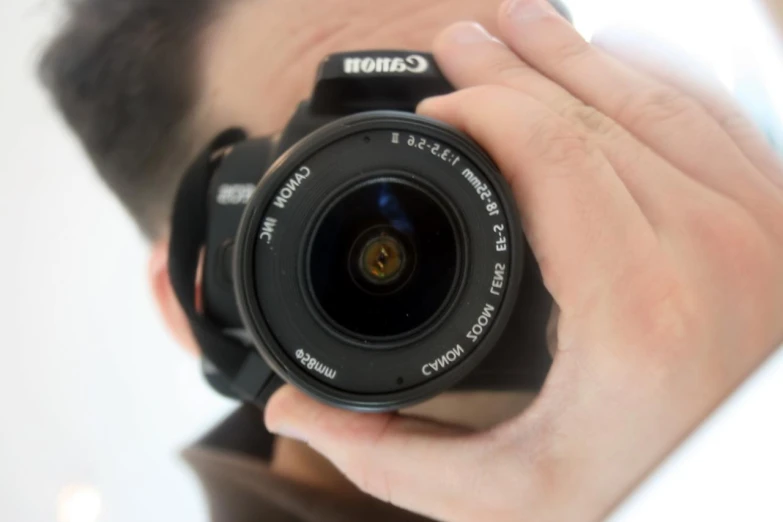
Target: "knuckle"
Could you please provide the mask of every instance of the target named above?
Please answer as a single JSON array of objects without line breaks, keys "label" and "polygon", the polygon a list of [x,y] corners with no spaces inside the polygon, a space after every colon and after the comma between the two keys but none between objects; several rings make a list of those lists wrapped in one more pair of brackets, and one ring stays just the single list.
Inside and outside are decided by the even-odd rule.
[{"label": "knuckle", "polygon": [[589,133],[610,137],[616,134],[620,129],[619,125],[596,108],[578,102],[568,106],[562,110],[561,115]]},{"label": "knuckle", "polygon": [[659,346],[677,347],[682,343],[675,342],[684,337],[691,317],[697,313],[696,299],[690,288],[674,270],[660,267],[648,270],[647,277],[641,277],[637,286],[639,291],[635,293],[636,297],[626,310],[636,323],[635,330],[650,338],[668,342],[658,343]]},{"label": "knuckle", "polygon": [[[693,333],[704,320],[700,315],[698,296],[690,283],[669,260],[662,256],[650,261],[646,266],[630,270],[614,282],[612,294],[617,296],[615,315],[622,320],[617,330],[619,336],[613,350],[620,367],[646,367],[651,380],[662,382],[687,354],[694,340]],[[637,350],[627,350],[630,345],[646,348]]]},{"label": "knuckle", "polygon": [[596,108],[586,105],[579,101],[568,106],[561,111],[561,115],[581,129],[589,136],[595,139],[596,144],[603,150],[608,151],[610,161],[618,173],[632,173],[644,158],[646,150],[628,131],[614,120]]},{"label": "knuckle", "polygon": [[637,127],[678,121],[699,111],[699,106],[689,98],[675,89],[667,86],[658,86],[647,89],[643,89],[630,93],[619,105],[617,111],[618,121],[632,128]]},{"label": "knuckle", "polygon": [[506,58],[501,58],[489,63],[487,66],[493,78],[497,78],[500,85],[507,85],[512,86],[517,82],[517,78],[524,76],[527,68],[525,65],[518,60],[510,60]]},{"label": "knuckle", "polygon": [[558,118],[545,117],[532,125],[525,145],[529,150],[547,163],[561,164],[566,166],[583,167],[585,163],[595,156],[596,148],[587,135],[577,129],[570,126]]},{"label": "knuckle", "polygon": [[517,91],[526,92],[530,91],[531,82],[538,82],[538,73],[525,63],[521,63],[517,61],[516,63],[503,63],[498,65],[495,70],[495,76],[498,85],[510,88]]},{"label": "knuckle", "polygon": [[559,44],[553,51],[554,58],[563,65],[569,65],[586,57],[593,51],[592,45],[582,38],[573,38]]}]

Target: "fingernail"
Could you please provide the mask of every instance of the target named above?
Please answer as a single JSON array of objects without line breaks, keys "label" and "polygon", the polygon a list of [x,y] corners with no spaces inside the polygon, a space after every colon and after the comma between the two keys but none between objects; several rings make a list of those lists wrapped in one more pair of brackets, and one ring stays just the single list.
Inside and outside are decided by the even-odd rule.
[{"label": "fingernail", "polygon": [[509,0],[505,7],[505,13],[511,20],[520,23],[533,21],[559,13],[547,0]]},{"label": "fingernail", "polygon": [[283,425],[278,427],[273,428],[269,428],[269,431],[274,434],[283,437],[301,442],[306,443],[308,442],[307,437],[302,433],[296,429],[290,426]]},{"label": "fingernail", "polygon": [[461,44],[470,44],[488,41],[494,39],[481,24],[474,22],[462,22],[452,27],[451,31],[448,33],[452,40]]}]

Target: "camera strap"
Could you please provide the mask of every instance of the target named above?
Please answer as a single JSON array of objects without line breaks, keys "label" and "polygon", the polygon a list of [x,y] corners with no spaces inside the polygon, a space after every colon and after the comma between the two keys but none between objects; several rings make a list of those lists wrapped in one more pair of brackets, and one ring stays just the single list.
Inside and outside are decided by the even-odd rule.
[{"label": "camera strap", "polygon": [[170,281],[178,300],[188,319],[193,334],[201,349],[205,375],[210,384],[218,391],[233,398],[262,405],[280,383],[258,352],[226,334],[220,327],[196,309],[196,278],[202,250],[206,241],[208,214],[208,194],[211,178],[220,161],[219,152],[248,138],[242,129],[230,129],[220,134],[199,156],[192,164],[184,176],[176,196],[172,218],[168,265]]}]

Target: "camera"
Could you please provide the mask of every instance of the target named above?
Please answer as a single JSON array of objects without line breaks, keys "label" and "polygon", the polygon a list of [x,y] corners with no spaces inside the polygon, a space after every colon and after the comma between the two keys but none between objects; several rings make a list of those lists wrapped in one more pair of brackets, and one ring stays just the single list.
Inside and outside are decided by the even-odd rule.
[{"label": "camera", "polygon": [[[425,98],[453,91],[430,54],[405,51],[373,51],[334,54],[322,62],[311,99],[302,102],[284,131],[277,137],[249,138],[238,128],[224,132],[202,153],[184,177],[175,204],[169,260],[172,283],[202,350],[206,378],[221,393],[260,405],[284,381],[329,404],[358,411],[390,411],[421,402],[446,390],[536,390],[541,386],[551,363],[547,347],[547,325],[552,303],[524,237],[511,189],[487,154],[468,137],[447,125],[415,114],[416,105]],[[195,290],[200,265],[201,293]]]}]

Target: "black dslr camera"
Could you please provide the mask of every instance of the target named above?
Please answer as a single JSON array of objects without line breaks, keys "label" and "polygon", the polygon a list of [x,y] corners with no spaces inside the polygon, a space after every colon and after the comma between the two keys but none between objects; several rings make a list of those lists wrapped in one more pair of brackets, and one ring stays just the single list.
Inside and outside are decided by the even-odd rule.
[{"label": "black dslr camera", "polygon": [[[248,139],[241,130],[229,130],[217,138],[186,173],[177,198],[172,225],[170,268],[172,283],[203,351],[205,375],[217,391],[259,405],[285,380],[328,404],[361,411],[391,410],[417,403],[453,387],[464,390],[536,390],[541,386],[551,363],[545,335],[552,302],[523,236],[511,190],[489,157],[469,138],[447,125],[413,114],[422,99],[452,91],[428,53],[382,51],[336,54],[323,61],[312,98],[302,103],[280,137]],[[203,279],[198,300],[197,271],[203,256]]]}]

